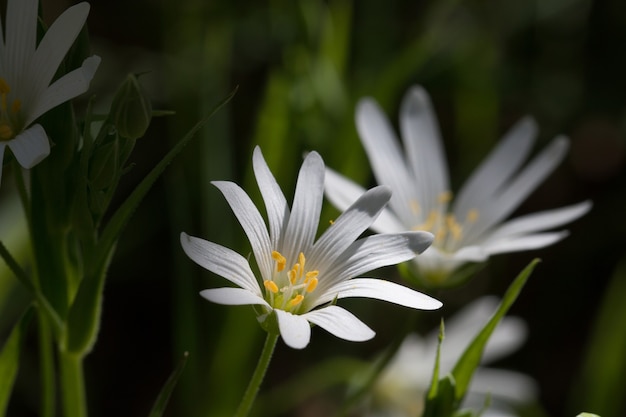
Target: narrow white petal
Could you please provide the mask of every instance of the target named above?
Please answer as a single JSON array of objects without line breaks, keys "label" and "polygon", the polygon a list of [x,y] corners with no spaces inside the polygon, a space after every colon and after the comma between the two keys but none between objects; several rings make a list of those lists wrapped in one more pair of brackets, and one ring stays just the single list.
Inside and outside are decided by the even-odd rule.
[{"label": "narrow white petal", "polygon": [[396,264],[413,259],[417,253],[424,251],[432,243],[433,235],[427,232],[408,232],[396,234],[379,234],[366,237],[355,242],[331,265],[327,269],[321,268],[319,273],[323,276],[318,287],[318,291],[324,291],[339,282],[344,281],[375,269]]},{"label": "narrow white petal", "polygon": [[402,102],[400,112],[400,121],[401,135],[412,170],[418,192],[417,201],[426,214],[440,206],[438,200],[442,193],[450,190],[447,165],[437,122],[430,98],[425,90],[419,86],[412,86],[405,95]]},{"label": "narrow white petal", "polygon": [[501,225],[490,234],[487,242],[505,237],[509,237],[523,234],[524,235],[539,231],[555,228],[570,222],[584,215],[591,209],[592,205],[591,201],[584,201],[580,203],[556,209],[543,211],[515,218]]},{"label": "narrow white petal", "polygon": [[482,245],[483,250],[491,255],[505,253],[542,248],[553,244],[565,238],[569,233],[566,231],[559,231],[561,232],[540,233],[524,236],[508,238],[490,241],[488,244]]},{"label": "narrow white petal", "polygon": [[21,1],[9,1],[7,4],[7,15],[5,21],[6,28],[5,37],[5,54],[2,58],[7,61],[4,65],[8,75],[12,75],[13,79],[7,80],[10,86],[13,90],[22,92],[28,86],[29,80],[22,78],[21,76],[25,68],[29,68],[36,46],[37,22],[37,16],[38,0],[23,0]]},{"label": "narrow white petal", "polygon": [[336,259],[341,256],[346,249],[373,223],[375,219],[389,200],[391,193],[390,189],[385,186],[379,186],[369,190],[365,193],[335,220],[335,221],[320,237],[313,246],[310,256],[312,264],[331,263]]},{"label": "narrow white petal", "polygon": [[357,105],[356,112],[356,124],[359,135],[366,152],[378,184],[388,186],[392,189],[393,193],[390,205],[396,214],[401,218],[403,223],[410,224],[421,224],[421,219],[414,220],[415,215],[411,211],[409,202],[419,200],[419,195],[415,194],[416,189],[414,180],[409,171],[400,148],[399,142],[388,120],[376,102],[370,99],[361,99]]},{"label": "narrow white petal", "polygon": [[338,283],[325,291],[316,302],[316,306],[331,301],[336,298],[339,299],[353,297],[361,297],[377,299],[416,309],[427,310],[432,310],[440,308],[443,303],[429,296],[398,284],[392,282],[379,279],[367,278],[358,278]]},{"label": "narrow white petal", "polygon": [[564,137],[558,137],[543,151],[538,155],[508,184],[501,191],[489,204],[482,209],[476,222],[468,225],[468,230],[461,240],[468,241],[478,239],[481,234],[510,215],[560,163],[565,155],[569,146],[568,140]]},{"label": "narrow white petal", "polygon": [[470,210],[481,210],[484,204],[489,204],[492,198],[520,167],[528,155],[537,134],[537,124],[532,118],[528,117],[522,119],[511,128],[497,145],[467,180],[455,199],[453,212],[457,218],[463,219]]},{"label": "narrow white petal", "polygon": [[46,133],[41,125],[37,124],[23,131],[8,143],[8,145],[18,162],[25,168],[30,169],[41,161],[50,154],[50,146]]},{"label": "narrow white petal", "polygon": [[262,294],[258,283],[253,273],[247,260],[237,253],[223,246],[195,237],[190,236],[183,232],[180,236],[181,245],[185,253],[195,262],[199,265],[208,270],[231,281],[236,285],[260,296]]},{"label": "narrow white petal", "polygon": [[302,349],[307,346],[310,340],[311,330],[309,322],[302,315],[294,315],[283,310],[275,309],[276,316],[278,321],[279,329],[284,342],[290,347],[296,349]]},{"label": "narrow white petal", "polygon": [[538,394],[538,390],[536,382],[531,378],[526,375],[516,372],[499,369],[492,369],[483,367],[479,367],[476,371],[470,384],[469,391],[472,393],[478,393],[489,394],[494,397],[511,401],[528,402],[537,398]]},{"label": "narrow white petal", "polygon": [[[328,199],[338,210],[343,211],[349,207],[361,196],[366,192],[366,189],[356,183],[332,170],[327,168],[325,179],[325,194]],[[391,210],[385,208],[379,215],[371,227],[372,230],[381,233],[393,233],[402,232],[407,229],[393,213]]]},{"label": "narrow white petal", "polygon": [[225,181],[213,181],[212,184],[216,186],[222,193],[227,201],[249,240],[259,268],[264,279],[268,279],[271,277],[272,267],[271,253],[272,249],[268,232],[264,220],[256,207],[248,195],[236,183]]},{"label": "narrow white petal", "polygon": [[36,99],[36,103],[33,103],[34,107],[28,109],[27,120],[27,125],[49,110],[75,97],[82,94],[88,90],[89,84],[95,73],[100,63],[100,57],[94,55],[84,60],[82,66],[66,74],[44,90]]},{"label": "narrow white petal", "polygon": [[345,340],[358,342],[372,339],[376,333],[366,325],[358,318],[348,311],[338,306],[334,305],[311,311],[303,315],[309,322],[316,324],[335,336]]},{"label": "narrow white petal", "polygon": [[487,344],[484,349],[482,363],[489,363],[494,362],[511,354],[519,349],[527,339],[528,329],[526,323],[521,319],[517,317],[503,317],[489,339]]},{"label": "narrow white petal", "polygon": [[38,47],[33,57],[31,77],[34,77],[31,81],[39,86],[39,88],[44,88],[48,86],[61,62],[74,42],[82,28],[86,20],[90,7],[88,3],[82,2],[64,11],[52,24],[45,34]]},{"label": "narrow white petal", "polygon": [[323,198],[324,180],[324,163],[320,155],[316,152],[311,152],[306,156],[299,173],[291,213],[283,241],[282,253],[287,259],[288,264],[294,264],[300,251],[307,253],[313,242],[317,233]]},{"label": "narrow white petal", "polygon": [[265,160],[259,147],[254,148],[253,157],[253,167],[258,186],[261,192],[267,212],[272,248],[278,248],[280,244],[282,236],[282,232],[286,226],[286,222],[289,218],[290,210],[287,202],[279,186],[271,172]]},{"label": "narrow white petal", "polygon": [[200,295],[204,298],[212,302],[225,305],[262,305],[270,307],[268,303],[261,297],[257,294],[246,289],[239,288],[222,287],[224,288],[209,289],[201,291]]}]

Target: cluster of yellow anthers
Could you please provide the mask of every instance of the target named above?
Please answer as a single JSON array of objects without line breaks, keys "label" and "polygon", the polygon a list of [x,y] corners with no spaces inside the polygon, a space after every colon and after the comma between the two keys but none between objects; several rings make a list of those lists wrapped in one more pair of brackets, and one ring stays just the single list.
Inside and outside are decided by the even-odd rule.
[{"label": "cluster of yellow anthers", "polygon": [[[319,271],[315,270],[306,272],[305,265],[306,260],[304,255],[301,251],[298,258],[298,262],[294,264],[292,268],[287,271],[288,284],[280,289],[274,280],[264,280],[264,286],[268,291],[270,299],[269,302],[273,307],[288,311],[294,310],[297,306],[301,304],[306,294],[314,291],[318,284],[318,279]],[[272,257],[276,262],[276,271],[279,273],[285,270],[287,259],[277,251],[272,251]]]},{"label": "cluster of yellow anthers", "polygon": [[[474,223],[478,218],[479,214],[477,210],[473,209],[468,212],[465,220],[461,224],[453,214],[447,213],[442,210],[433,209],[429,213],[425,222],[412,229],[417,231],[422,230],[432,232],[435,236],[435,242],[439,245],[445,245],[449,236],[453,241],[459,241],[463,234],[463,225]],[[452,193],[448,191],[438,195],[438,201],[441,205],[446,204],[452,199]],[[415,200],[411,200],[411,211],[418,216],[421,208]]]},{"label": "cluster of yellow anthers", "polygon": [[12,139],[15,135],[15,131],[14,127],[21,107],[21,102],[16,99],[11,103],[10,110],[7,101],[7,97],[10,91],[10,87],[4,79],[0,77],[0,141],[6,141]]}]

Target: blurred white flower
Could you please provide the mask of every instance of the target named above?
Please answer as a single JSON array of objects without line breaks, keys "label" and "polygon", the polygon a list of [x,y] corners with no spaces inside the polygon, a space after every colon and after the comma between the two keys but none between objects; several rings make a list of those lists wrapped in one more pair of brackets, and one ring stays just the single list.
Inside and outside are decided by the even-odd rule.
[{"label": "blurred white flower", "polygon": [[[405,339],[397,354],[381,376],[374,388],[369,417],[387,416],[394,417],[419,416],[424,410],[424,397],[430,386],[436,355],[438,340],[438,328],[424,338],[412,333]],[[535,382],[528,376],[516,372],[480,366],[475,372],[463,406],[477,411],[484,407],[486,396],[490,395],[493,408],[486,410],[484,416],[513,415],[510,405],[525,403],[533,400],[537,393]],[[494,297],[482,297],[467,306],[445,322],[445,336],[441,347],[440,368],[440,378],[450,372],[469,344],[497,309],[498,299]],[[525,324],[521,319],[514,317],[504,317],[494,331],[484,350],[482,364],[488,364],[508,355],[519,348],[525,340],[527,331]]]},{"label": "blurred white flower", "polygon": [[299,174],[291,211],[284,196],[257,146],[253,156],[254,173],[266,207],[269,231],[260,213],[246,193],[233,182],[217,181],[213,183],[223,194],[248,237],[261,277],[259,284],[247,259],[228,248],[181,233],[181,244],[186,254],[199,265],[229,280],[241,288],[223,288],[203,290],[201,295],[212,302],[230,305],[257,305],[261,323],[275,315],[280,333],[286,344],[294,348],[304,348],[310,341],[310,323],[318,325],[337,337],[352,341],[364,341],[372,338],[375,332],[346,310],[334,304],[335,300],[350,297],[364,297],[378,299],[417,309],[438,309],[442,304],[433,298],[389,281],[367,278],[352,278],[376,268],[410,260],[432,242],[432,234],[425,232],[412,232],[393,234],[383,234],[357,239],[372,223],[390,198],[390,191],[384,186],[367,191],[350,207],[315,241],[323,198],[324,166],[322,158],[315,152],[309,153],[304,161]]},{"label": "blurred white flower", "polygon": [[31,168],[50,154],[50,146],[47,136],[41,125],[32,123],[39,117],[51,109],[85,92],[100,62],[100,58],[96,56],[88,57],[80,67],[64,75],[50,85],[59,66],[84,24],[90,8],[88,3],[80,3],[66,10],[51,26],[46,32],[41,42],[37,45],[38,0],[8,0],[3,28],[0,18],[0,180],[2,172],[2,162],[5,149],[8,145],[19,164],[25,168]]},{"label": "blurred white flower", "polygon": [[[436,236],[433,245],[421,256],[414,261],[420,277],[432,285],[445,284],[452,272],[467,262],[482,262],[495,254],[541,248],[559,241],[567,235],[567,231],[545,232],[550,229],[563,225],[585,214],[591,207],[591,202],[587,201],[566,207],[522,216],[502,223],[555,168],[562,160],[568,148],[568,139],[559,136],[543,151],[524,167],[520,168],[530,152],[537,130],[535,122],[528,117],[517,123],[466,182],[454,200],[449,186],[448,169],[436,120],[429,97],[421,87],[415,86],[407,92],[400,109],[400,127],[404,148],[403,152],[391,126],[381,109],[371,98],[359,101],[356,112],[356,122],[359,134],[378,183],[389,186],[393,193],[388,209],[383,211],[372,227],[374,231],[393,233],[408,230],[428,230]],[[363,187],[328,169],[326,180],[326,193],[329,200],[340,210],[348,206],[363,192]]]}]

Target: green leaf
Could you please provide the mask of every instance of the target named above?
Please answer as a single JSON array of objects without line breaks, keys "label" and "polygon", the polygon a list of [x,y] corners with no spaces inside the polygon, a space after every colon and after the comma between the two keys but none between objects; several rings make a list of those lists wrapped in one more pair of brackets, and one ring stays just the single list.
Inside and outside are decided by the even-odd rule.
[{"label": "green leaf", "polygon": [[174,158],[181,152],[184,147],[218,110],[231,100],[237,90],[235,89],[228,96],[215,106],[213,110],[196,124],[168,153],[150,172],[117,210],[105,228],[97,245],[94,258],[86,262],[90,267],[81,283],[68,316],[65,349],[76,354],[85,354],[90,351],[96,339],[100,319],[103,287],[107,268],[114,251],[114,247],[123,229],[130,217],[156,180]]},{"label": "green leaf", "polygon": [[177,367],[172,373],[162,388],[150,412],[149,417],[161,417],[165,409],[178,380],[182,374],[188,357],[188,352],[185,352]]},{"label": "green leaf", "polygon": [[455,397],[455,390],[456,382],[453,375],[449,374],[437,382],[436,394],[433,398],[428,397],[426,403],[423,417],[447,417],[452,416],[456,409],[458,404]]},{"label": "green leaf", "polygon": [[477,335],[460,358],[452,371],[456,384],[456,399],[460,402],[463,398],[467,390],[473,374],[480,362],[484,348],[492,333],[501,319],[505,315],[520,293],[528,278],[539,261],[538,259],[534,259],[517,277],[509,287],[506,292],[497,310],[481,331]]},{"label": "green leaf", "polygon": [[427,395],[427,399],[433,399],[437,396],[438,390],[439,373],[440,359],[440,352],[442,343],[444,339],[444,331],[445,331],[443,318],[440,323],[440,329],[438,338],[438,342],[436,354],[436,357],[431,384],[429,391]]},{"label": "green leaf", "polygon": [[20,350],[28,324],[32,315],[30,307],[12,330],[8,339],[0,352],[0,417],[5,415],[13,385],[19,368]]}]

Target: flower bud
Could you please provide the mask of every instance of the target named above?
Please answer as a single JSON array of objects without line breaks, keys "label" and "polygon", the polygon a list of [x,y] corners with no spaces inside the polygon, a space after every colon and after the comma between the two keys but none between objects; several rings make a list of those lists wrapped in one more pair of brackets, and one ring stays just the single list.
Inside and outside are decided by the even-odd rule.
[{"label": "flower bud", "polygon": [[152,115],[152,107],[149,99],[139,83],[137,77],[133,74],[129,74],[125,81],[121,85],[116,94],[111,107],[111,114],[114,125],[121,137],[133,140],[137,139],[143,136],[150,123]]}]

